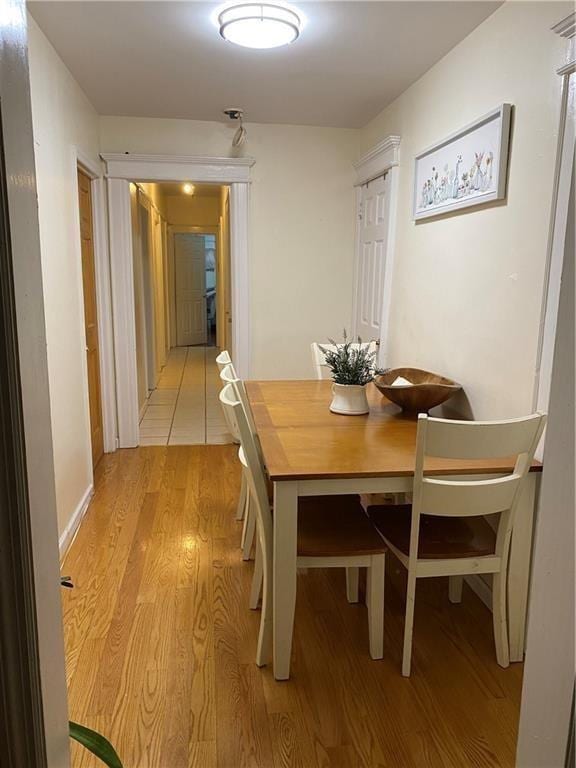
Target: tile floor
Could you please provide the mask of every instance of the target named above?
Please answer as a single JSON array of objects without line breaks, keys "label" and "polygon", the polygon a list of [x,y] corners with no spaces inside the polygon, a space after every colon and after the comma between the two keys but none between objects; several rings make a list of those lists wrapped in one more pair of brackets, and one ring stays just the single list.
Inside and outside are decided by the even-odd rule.
[{"label": "tile floor", "polygon": [[231,443],[232,439],[227,430],[218,398],[220,381],[215,359],[219,351],[216,347],[177,347],[171,351],[156,388],[149,397],[140,424],[140,445],[186,445]]}]

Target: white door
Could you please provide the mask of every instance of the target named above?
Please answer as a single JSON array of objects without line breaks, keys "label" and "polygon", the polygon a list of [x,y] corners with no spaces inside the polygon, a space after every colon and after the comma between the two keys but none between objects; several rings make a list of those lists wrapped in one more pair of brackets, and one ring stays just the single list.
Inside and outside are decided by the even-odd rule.
[{"label": "white door", "polygon": [[205,344],[207,340],[205,253],[204,236],[200,234],[180,233],[174,235],[175,261],[176,320],[176,341],[178,346],[184,346]]},{"label": "white door", "polygon": [[355,292],[355,335],[361,337],[363,341],[375,340],[380,341],[382,336],[382,318],[387,316],[387,308],[383,304],[390,302],[385,286],[386,279],[389,208],[389,185],[386,176],[382,176],[360,187],[358,217],[358,233]]}]

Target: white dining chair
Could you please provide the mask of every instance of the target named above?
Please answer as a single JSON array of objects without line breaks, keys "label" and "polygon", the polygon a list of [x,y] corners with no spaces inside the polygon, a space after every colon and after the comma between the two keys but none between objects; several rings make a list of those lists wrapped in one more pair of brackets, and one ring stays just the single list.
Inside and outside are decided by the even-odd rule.
[{"label": "white dining chair", "polygon": [[[242,450],[239,449],[239,458],[242,468],[241,491],[237,509],[236,520],[244,520],[241,542],[242,555],[244,560],[250,560],[254,544],[256,524],[256,517],[252,507],[247,481],[246,470],[246,464]],[[231,363],[223,367],[220,373],[220,378],[223,384],[234,384],[239,395],[243,393],[245,401],[240,397],[251,431],[255,434],[252,416],[243,382],[237,376],[233,364]],[[235,441],[241,444],[241,436],[233,414],[229,409],[223,409],[226,421]]]},{"label": "white dining chair", "polygon": [[217,365],[220,373],[223,369],[223,368],[230,364],[232,364],[232,360],[230,355],[227,350],[222,350],[219,354],[215,359]]},{"label": "white dining chair", "polygon": [[[383,657],[383,648],[385,546],[360,504],[357,496],[318,496],[300,498],[298,507],[297,568],[342,567],[348,569],[367,568],[367,596],[370,654],[375,660]],[[262,610],[256,662],[260,667],[268,662],[271,642],[272,614],[272,573],[273,539],[272,516],[265,471],[256,442],[250,430],[246,416],[234,384],[225,385],[220,394],[221,405],[232,413],[239,427],[250,492],[256,512],[258,542],[256,571],[259,567],[262,574]],[[251,601],[252,607],[260,591],[258,577],[253,582]],[[282,589],[277,589],[277,595],[282,595]]]},{"label": "white dining chair", "polygon": [[[311,348],[314,370],[318,380],[331,379],[330,371],[325,361],[325,355],[321,348],[332,351],[336,350],[336,346],[332,344],[320,344],[313,341]],[[367,348],[370,353],[376,353],[378,346],[376,341],[362,343],[354,342],[349,345],[353,348]]]},{"label": "white dining chair", "polygon": [[[407,569],[408,575],[402,669],[403,676],[410,676],[416,580],[424,577],[449,576],[449,600],[456,603],[461,601],[463,575],[492,573],[492,610],[497,662],[502,667],[509,666],[509,650],[507,624],[507,576],[511,536],[517,504],[545,423],[545,415],[537,413],[525,418],[491,422],[472,422],[438,419],[420,413],[418,422],[413,497],[412,505],[369,507],[368,512],[390,550]],[[513,457],[515,462],[513,471],[486,481],[455,477],[445,478],[429,476],[426,471],[428,457],[437,457],[468,460]],[[493,527],[484,517],[496,516]]]}]

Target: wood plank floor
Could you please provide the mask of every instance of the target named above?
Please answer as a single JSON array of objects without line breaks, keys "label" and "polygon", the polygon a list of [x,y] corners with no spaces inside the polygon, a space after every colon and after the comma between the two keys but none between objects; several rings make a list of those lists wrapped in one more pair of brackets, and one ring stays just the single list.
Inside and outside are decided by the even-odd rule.
[{"label": "wood plank floor", "polygon": [[[495,661],[489,612],[466,586],[462,605],[448,603],[446,580],[420,580],[417,593],[413,673],[409,680],[400,677],[404,575],[390,555],[387,582],[384,661],[369,659],[366,607],[346,603],[344,574],[337,569],[299,574],[292,680],[276,684],[269,669],[259,670],[254,663],[259,613],[247,610],[252,564],[242,563],[238,546],[242,524],[233,521],[240,477],[234,445],[143,447],[105,456],[98,467],[94,499],[62,567],[73,579],[76,589],[62,591],[71,718],[103,731],[116,746],[126,768],[351,768],[384,766],[388,768],[452,768],[513,766],[523,666],[501,670]],[[73,745],[73,767],[101,766],[79,747]]]}]

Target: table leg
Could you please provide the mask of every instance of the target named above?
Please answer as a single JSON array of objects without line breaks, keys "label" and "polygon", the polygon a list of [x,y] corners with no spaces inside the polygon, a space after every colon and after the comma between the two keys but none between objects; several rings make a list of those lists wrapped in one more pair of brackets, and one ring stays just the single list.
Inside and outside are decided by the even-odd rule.
[{"label": "table leg", "polygon": [[273,589],[273,656],[274,676],[276,680],[287,680],[290,675],[290,665],[296,594],[297,532],[297,521],[298,483],[293,481],[274,483],[274,522]]},{"label": "table leg", "polygon": [[530,472],[527,478],[519,501],[512,535],[508,579],[508,606],[509,628],[510,661],[522,661],[524,656],[527,610],[530,579],[532,543],[535,507],[537,503],[540,477],[540,473]]}]

